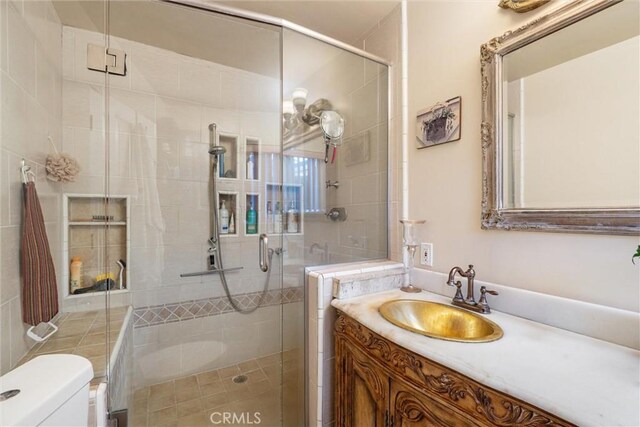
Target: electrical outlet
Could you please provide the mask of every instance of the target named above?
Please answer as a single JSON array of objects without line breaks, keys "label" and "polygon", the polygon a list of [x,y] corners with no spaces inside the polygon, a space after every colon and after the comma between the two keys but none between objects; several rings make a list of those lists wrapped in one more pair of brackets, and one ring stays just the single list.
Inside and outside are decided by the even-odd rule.
[{"label": "electrical outlet", "polygon": [[429,266],[433,266],[433,244],[431,243],[423,243],[421,244],[420,255],[420,264],[422,265]]}]

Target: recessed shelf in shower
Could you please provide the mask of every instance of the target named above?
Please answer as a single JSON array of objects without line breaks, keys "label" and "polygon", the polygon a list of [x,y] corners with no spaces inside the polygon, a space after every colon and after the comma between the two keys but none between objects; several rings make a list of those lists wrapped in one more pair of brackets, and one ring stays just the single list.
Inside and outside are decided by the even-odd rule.
[{"label": "recessed shelf in shower", "polygon": [[[239,193],[232,191],[223,191],[221,190],[217,192],[217,208],[220,212],[223,200],[228,213],[229,223],[228,232],[224,233],[221,231],[220,237],[231,237],[229,236],[237,237],[242,223],[244,223],[244,219],[240,215],[240,210],[238,205]],[[231,220],[233,217],[233,228],[231,228]],[[222,220],[219,214],[220,228]]]},{"label": "recessed shelf in shower", "polygon": [[[130,256],[130,217],[129,196],[106,196],[99,194],[64,194],[63,209],[63,268],[62,293],[65,299],[80,298],[103,295],[104,290],[93,290],[79,294],[74,294],[70,282],[71,277],[70,264],[75,256],[82,262],[81,288],[89,288],[96,284],[96,278],[111,273],[115,282],[112,293],[129,292],[128,269],[131,265]],[[127,265],[122,274],[122,289],[120,285],[118,260],[123,260]],[[105,269],[105,259],[108,264]]]},{"label": "recessed shelf in shower", "polygon": [[[287,184],[265,183],[265,200],[264,207],[266,214],[266,222],[274,221],[273,217],[276,213],[276,207],[278,207],[282,216],[282,233],[292,235],[303,234],[304,230],[303,187],[299,184]],[[297,223],[296,232],[290,232],[288,225],[287,212],[292,206],[297,212]],[[274,227],[273,234],[278,234],[278,230]],[[268,225],[269,235],[272,227]],[[269,212],[269,206],[271,209],[271,215]]]}]

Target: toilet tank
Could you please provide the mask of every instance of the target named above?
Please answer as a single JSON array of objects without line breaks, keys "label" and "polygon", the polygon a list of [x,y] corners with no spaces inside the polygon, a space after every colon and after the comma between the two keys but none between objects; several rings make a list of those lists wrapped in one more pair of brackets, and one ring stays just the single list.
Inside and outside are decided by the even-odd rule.
[{"label": "toilet tank", "polygon": [[0,393],[16,389],[21,391],[15,396],[0,402],[0,426],[63,426],[68,427],[87,426],[89,397],[89,384],[93,377],[93,369],[91,363],[86,359],[76,355],[62,354],[39,356],[9,372],[0,378]]}]

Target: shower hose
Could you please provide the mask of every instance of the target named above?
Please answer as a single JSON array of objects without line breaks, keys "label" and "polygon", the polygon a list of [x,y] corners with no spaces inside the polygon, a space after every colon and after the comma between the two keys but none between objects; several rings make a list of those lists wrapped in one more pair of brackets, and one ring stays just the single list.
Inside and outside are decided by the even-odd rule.
[{"label": "shower hose", "polygon": [[216,204],[216,164],[212,165],[211,187],[212,191],[211,198],[211,202],[213,221],[212,227],[215,239],[215,249],[216,261],[218,265],[218,271],[227,299],[234,310],[243,314],[249,314],[253,312],[262,305],[263,301],[268,289],[271,272],[272,258],[275,250],[268,248],[268,264],[269,266],[263,289],[256,306],[248,309],[244,309],[239,306],[233,298],[230,292],[224,269],[220,236],[218,212]]},{"label": "shower hose", "polygon": [[[243,314],[249,314],[253,312],[262,305],[263,301],[268,289],[271,272],[271,263],[274,252],[270,247],[268,251],[269,263],[269,267],[262,291],[257,304],[253,308],[245,309],[241,308],[234,300],[230,292],[223,266],[221,245],[219,241],[219,232],[215,231],[218,238],[218,243],[216,246],[216,253],[217,257],[219,274],[226,296],[234,310]],[[213,210],[217,212],[217,209]]]}]

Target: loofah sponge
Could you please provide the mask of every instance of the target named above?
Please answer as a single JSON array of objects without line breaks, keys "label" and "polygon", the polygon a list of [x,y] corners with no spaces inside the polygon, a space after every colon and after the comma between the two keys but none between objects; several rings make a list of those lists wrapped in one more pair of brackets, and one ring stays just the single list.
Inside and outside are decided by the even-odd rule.
[{"label": "loofah sponge", "polygon": [[47,156],[46,163],[47,179],[57,182],[73,182],[80,171],[79,163],[73,158],[67,154],[61,153],[57,154],[51,154]]}]

